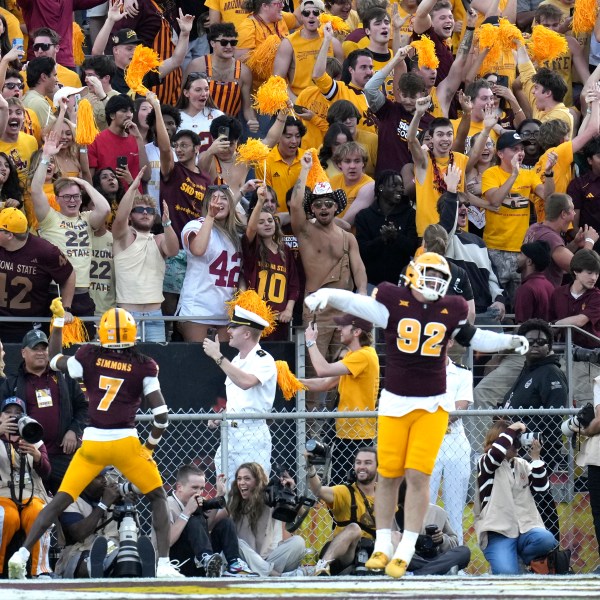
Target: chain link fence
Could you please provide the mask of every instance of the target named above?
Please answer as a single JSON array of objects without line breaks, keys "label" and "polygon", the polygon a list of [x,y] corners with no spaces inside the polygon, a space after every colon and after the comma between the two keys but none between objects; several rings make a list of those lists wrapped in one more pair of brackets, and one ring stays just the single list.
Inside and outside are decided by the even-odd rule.
[{"label": "chain link fence", "polygon": [[[482,450],[485,435],[494,417],[505,416],[513,420],[545,422],[546,430],[542,445],[550,448],[544,457],[551,468],[551,494],[536,499],[547,526],[560,536],[561,547],[572,550],[572,563],[575,573],[588,573],[598,566],[598,545],[595,537],[586,484],[587,473],[573,464],[577,448],[577,436],[568,439],[560,433],[560,422],[577,411],[566,409],[534,410],[512,410],[503,411],[481,410],[458,411],[452,414],[462,419],[464,431],[448,433],[439,455],[433,477],[431,501],[445,507],[454,529],[471,549],[472,557],[467,572],[474,575],[488,573],[488,565],[478,547],[474,528],[473,503],[477,460]],[[192,463],[205,470],[207,477],[207,492],[212,494],[217,472],[226,472],[222,465],[215,465],[213,459],[219,444],[227,448],[231,424],[242,418],[247,419],[251,416],[220,413],[220,426],[209,426],[209,421],[215,418],[214,414],[179,414],[171,415],[171,424],[155,454],[168,494],[172,490],[177,469],[183,464]],[[267,419],[272,438],[271,462],[289,470],[297,481],[299,494],[307,493],[305,466],[303,455],[307,431],[317,423],[321,441],[331,447],[338,442],[335,436],[335,420],[341,418],[376,418],[376,413],[298,412],[254,414],[250,418]],[[332,519],[326,508],[318,503],[311,510],[299,531],[309,548],[305,564],[314,563],[320,550],[332,534]],[[149,532],[151,519],[146,505],[140,511],[142,530]],[[150,417],[142,416],[139,423],[140,437],[146,439]],[[352,465],[351,455],[347,455],[340,471],[349,471]],[[340,485],[344,480],[330,481]],[[554,440],[548,431],[555,431]],[[322,473],[322,479],[326,479],[328,474]],[[553,522],[553,515],[557,515],[557,522]],[[556,513],[551,509],[556,504]]]}]

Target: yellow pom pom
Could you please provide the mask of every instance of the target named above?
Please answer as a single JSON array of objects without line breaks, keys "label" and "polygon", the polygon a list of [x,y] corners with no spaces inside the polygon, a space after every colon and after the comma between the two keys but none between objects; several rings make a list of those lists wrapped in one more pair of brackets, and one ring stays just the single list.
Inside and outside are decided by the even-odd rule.
[{"label": "yellow pom pom", "polygon": [[532,34],[528,46],[528,50],[533,62],[540,64],[546,61],[552,61],[568,51],[568,44],[565,36],[555,32],[541,25],[535,25],[532,30]]},{"label": "yellow pom pom", "polygon": [[507,19],[501,18],[500,21],[500,25],[498,29],[498,36],[501,48],[506,52],[517,48],[517,42],[524,44],[526,44],[521,31]]},{"label": "yellow pom pom", "polygon": [[490,48],[493,46],[496,41],[498,33],[498,28],[493,25],[489,23],[481,25],[478,32],[479,45],[479,49]]},{"label": "yellow pom pom", "polygon": [[340,17],[326,13],[322,13],[319,17],[320,23],[323,25],[327,23],[331,23],[334,32],[346,33],[346,34],[350,33],[350,28],[348,24]]},{"label": "yellow pom pom", "polygon": [[310,151],[312,156],[312,165],[307,177],[306,186],[312,191],[317,183],[329,181],[328,177],[326,173],[322,167],[318,158],[318,154],[316,148],[312,148],[308,151]]},{"label": "yellow pom pom", "polygon": [[299,381],[291,371],[287,362],[281,360],[275,361],[277,372],[277,383],[282,391],[285,400],[289,401],[298,391],[307,389],[307,387]]},{"label": "yellow pom pom", "polygon": [[594,28],[598,12],[597,0],[576,0],[572,24],[572,30],[575,35],[590,33]]},{"label": "yellow pom pom", "polygon": [[77,22],[73,22],[73,31],[72,38],[73,54],[74,60],[77,66],[81,66],[85,59],[85,55],[83,50],[83,46],[85,42],[85,37],[83,32],[81,28]]},{"label": "yellow pom pom", "polygon": [[146,74],[152,71],[158,73],[158,67],[161,62],[157,53],[152,49],[139,44],[136,47],[131,61],[125,72],[125,82],[130,89],[137,94],[144,96],[148,93],[148,89],[142,83]]},{"label": "yellow pom pom", "polygon": [[271,76],[268,80],[259,87],[254,98],[253,108],[263,114],[274,115],[279,111],[285,109],[288,105],[289,98],[285,79],[279,76]]},{"label": "yellow pom pom", "polygon": [[437,69],[439,65],[439,60],[435,53],[435,44],[428,36],[422,35],[420,39],[413,41],[410,45],[415,48],[418,56],[418,64],[419,68]]},{"label": "yellow pom pom", "polygon": [[95,122],[92,105],[85,97],[79,102],[77,114],[76,136],[75,134],[76,143],[80,145],[89,145],[93,143],[99,132]]},{"label": "yellow pom pom", "polygon": [[238,306],[254,313],[268,322],[270,325],[263,330],[261,337],[267,336],[275,330],[276,326],[276,320],[275,313],[261,297],[257,293],[255,290],[250,289],[243,292],[239,291],[233,296],[231,300],[225,303],[228,307],[229,318],[233,318],[234,307]]},{"label": "yellow pom pom", "polygon": [[53,317],[57,317],[60,318],[64,317],[65,313],[61,298],[57,297],[52,300],[50,307]]},{"label": "yellow pom pom", "polygon": [[249,54],[246,64],[250,69],[257,80],[262,81],[268,79],[273,72],[275,57],[281,41],[279,36],[271,34]]},{"label": "yellow pom pom", "polygon": [[262,163],[267,157],[271,149],[260,140],[252,138],[249,138],[247,142],[237,148],[237,153],[236,164],[245,163],[255,165]]},{"label": "yellow pom pom", "polygon": [[[67,348],[74,344],[79,344],[87,342],[89,339],[87,331],[81,319],[74,317],[72,322],[64,325],[63,330],[63,346]],[[53,330],[53,324],[51,323],[50,329]]]}]

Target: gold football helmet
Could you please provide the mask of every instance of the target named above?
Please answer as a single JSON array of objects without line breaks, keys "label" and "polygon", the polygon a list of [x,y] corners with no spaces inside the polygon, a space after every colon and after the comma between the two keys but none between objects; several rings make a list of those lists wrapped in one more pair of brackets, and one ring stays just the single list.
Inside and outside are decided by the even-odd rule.
[{"label": "gold football helmet", "polygon": [[98,329],[98,335],[101,346],[107,348],[120,349],[134,346],[136,344],[137,330],[137,326],[133,317],[129,312],[122,308],[111,308],[102,315]]},{"label": "gold football helmet", "polygon": [[426,300],[433,302],[438,300],[446,294],[451,278],[451,273],[448,263],[444,257],[434,252],[425,252],[412,261],[407,268],[404,277],[407,286],[417,290],[424,296]]}]

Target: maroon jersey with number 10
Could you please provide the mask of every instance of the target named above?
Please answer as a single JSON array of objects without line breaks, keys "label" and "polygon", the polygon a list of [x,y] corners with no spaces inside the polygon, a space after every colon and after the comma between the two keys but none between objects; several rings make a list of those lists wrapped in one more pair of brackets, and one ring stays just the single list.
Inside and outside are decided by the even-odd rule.
[{"label": "maroon jersey with number 10", "polygon": [[442,394],[446,391],[446,348],[448,342],[454,331],[467,321],[468,305],[461,296],[447,296],[435,302],[423,303],[416,300],[409,287],[399,287],[390,283],[382,283],[373,293],[373,297],[387,308],[390,316],[385,330],[386,350],[385,389],[394,394],[404,396],[427,397]]},{"label": "maroon jersey with number 10", "polygon": [[134,428],[136,414],[142,400],[144,377],[158,377],[158,365],[153,359],[140,355],[132,356],[130,352],[107,349],[89,344],[80,347],[74,356],[83,367],[83,380],[86,387],[89,401],[90,426],[102,429]]}]

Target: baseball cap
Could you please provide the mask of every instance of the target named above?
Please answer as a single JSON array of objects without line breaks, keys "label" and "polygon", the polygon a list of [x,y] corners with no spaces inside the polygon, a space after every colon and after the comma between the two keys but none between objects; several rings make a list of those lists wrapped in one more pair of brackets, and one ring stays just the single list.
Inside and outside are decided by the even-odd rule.
[{"label": "baseball cap", "polygon": [[25,335],[22,342],[22,348],[33,348],[37,345],[41,343],[48,345],[48,339],[45,333],[40,330],[33,329],[28,332]]},{"label": "baseball cap", "polygon": [[61,88],[54,94],[53,101],[54,106],[58,108],[62,99],[67,98],[72,95],[78,94],[87,89],[87,86],[77,87],[70,87],[66,86]]},{"label": "baseball cap", "polygon": [[366,320],[356,316],[347,313],[337,317],[332,318],[336,324],[340,326],[352,325],[353,326],[361,329],[366,332],[370,332],[373,328],[373,324]]},{"label": "baseball cap", "polygon": [[300,5],[300,10],[304,10],[305,8],[309,8],[313,7],[318,9],[322,12],[325,12],[325,6],[322,0],[304,0]]},{"label": "baseball cap", "polygon": [[496,147],[497,151],[504,150],[502,149],[513,147],[519,144],[523,144],[524,140],[516,131],[510,131],[502,134],[498,139],[496,143]]},{"label": "baseball cap", "polygon": [[25,415],[26,413],[26,405],[24,401],[16,396],[5,398],[2,402],[0,406],[0,412],[4,412],[7,407],[11,405],[18,405],[22,410]]},{"label": "baseball cap", "polygon": [[113,46],[124,45],[135,45],[143,43],[141,39],[139,39],[136,32],[132,29],[128,28],[124,28],[116,32],[112,37]]},{"label": "baseball cap", "polygon": [[2,229],[17,234],[26,233],[28,228],[27,220],[24,214],[16,208],[10,207],[11,208],[6,208],[0,211],[0,229]]}]

